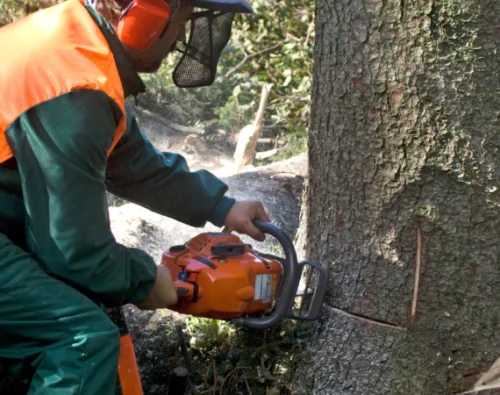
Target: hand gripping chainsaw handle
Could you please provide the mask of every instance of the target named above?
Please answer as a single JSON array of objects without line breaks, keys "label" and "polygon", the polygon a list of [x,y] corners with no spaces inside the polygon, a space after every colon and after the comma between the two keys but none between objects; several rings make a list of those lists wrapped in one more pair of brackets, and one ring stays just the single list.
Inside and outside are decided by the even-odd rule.
[{"label": "hand gripping chainsaw handle", "polygon": [[[320,266],[312,262],[304,260],[298,263],[296,252],[292,242],[288,236],[278,227],[270,223],[255,219],[254,224],[259,230],[276,238],[284,250],[285,258],[281,258],[271,255],[266,255],[271,258],[277,260],[283,265],[283,274],[277,297],[275,303],[274,310],[270,315],[258,318],[254,317],[246,317],[234,319],[233,322],[252,328],[263,329],[268,328],[276,324],[283,318],[290,318],[312,320],[316,319],[320,313],[322,303],[326,292],[328,275],[326,270]],[[305,293],[309,292],[308,291],[313,273],[316,273],[317,279],[316,285],[308,311],[304,314],[303,312],[304,296],[298,313],[294,311],[294,307],[295,299],[301,278],[302,272],[306,265],[310,267],[308,278],[306,282]]]}]

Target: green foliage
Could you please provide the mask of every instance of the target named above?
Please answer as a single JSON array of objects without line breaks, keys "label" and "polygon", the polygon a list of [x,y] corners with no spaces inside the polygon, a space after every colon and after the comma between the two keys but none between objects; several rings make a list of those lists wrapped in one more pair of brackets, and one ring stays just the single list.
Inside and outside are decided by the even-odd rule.
[{"label": "green foliage", "polygon": [[23,16],[25,13],[24,1],[16,0],[0,0],[0,27],[18,18]]},{"label": "green foliage", "polygon": [[292,128],[306,128],[309,115],[309,94],[311,87],[314,32],[313,13],[313,0],[292,0],[287,2],[271,0],[257,0],[252,3],[256,14],[252,17],[242,16],[238,18],[237,23],[233,32],[232,41],[239,51],[247,54],[256,53],[279,44],[277,50],[261,56],[253,57],[245,66],[242,71],[245,75],[251,75],[253,80],[259,83],[273,83],[271,94],[268,119],[277,124],[284,124]]},{"label": "green foliage", "polygon": [[193,363],[193,369],[196,375],[193,394],[200,394],[208,390],[215,390],[215,394],[247,394],[251,392],[253,395],[290,394],[288,386],[296,363],[300,360],[300,353],[310,335],[313,328],[312,324],[303,322],[299,323],[287,320],[278,326],[267,330],[254,330],[239,327],[224,321],[193,317],[189,317],[186,322],[191,347]]},{"label": "green foliage", "polygon": [[150,99],[161,107],[169,107],[173,103],[182,109],[184,121],[192,125],[217,119],[221,127],[230,132],[237,132],[246,125],[252,122],[259,103],[262,86],[266,83],[273,84],[266,110],[264,122],[267,126],[280,125],[285,134],[289,149],[292,154],[305,150],[305,139],[310,113],[310,93],[312,81],[312,69],[314,34],[314,0],[291,0],[287,2],[271,0],[255,0],[252,4],[255,11],[254,15],[238,15],[235,20],[231,40],[221,58],[215,83],[210,87],[191,89],[177,89],[171,81],[171,73],[176,63],[177,56],[173,55],[167,60],[157,74],[144,76],[148,86]]},{"label": "green foliage", "polygon": [[0,0],[0,26],[4,25],[22,17],[41,8],[44,8],[58,2],[57,0]]}]

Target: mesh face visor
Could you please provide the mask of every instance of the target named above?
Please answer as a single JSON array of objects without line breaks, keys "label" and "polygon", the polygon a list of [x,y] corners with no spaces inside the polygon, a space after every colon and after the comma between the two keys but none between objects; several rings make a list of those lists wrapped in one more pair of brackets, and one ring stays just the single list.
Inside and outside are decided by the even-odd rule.
[{"label": "mesh face visor", "polygon": [[220,12],[208,11],[193,14],[191,18],[190,36],[187,43],[177,42],[176,50],[182,53],[181,59],[179,61],[173,72],[173,81],[176,86],[182,88],[192,88],[210,85],[214,82],[216,76],[217,66],[222,52],[229,40],[234,17],[234,13],[230,12]]}]

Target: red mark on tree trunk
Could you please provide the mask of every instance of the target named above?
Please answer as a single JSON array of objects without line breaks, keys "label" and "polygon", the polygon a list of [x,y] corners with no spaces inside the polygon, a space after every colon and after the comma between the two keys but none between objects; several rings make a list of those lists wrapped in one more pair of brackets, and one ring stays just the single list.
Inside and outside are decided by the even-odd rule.
[{"label": "red mark on tree trunk", "polygon": [[362,86],[362,82],[361,78],[353,78],[352,81],[353,85],[358,88]]},{"label": "red mark on tree trunk", "polygon": [[394,91],[396,92],[392,92],[392,99],[393,103],[397,105],[402,101],[404,97],[404,93],[400,91]]},{"label": "red mark on tree trunk", "polygon": [[477,275],[478,268],[478,264],[474,263],[473,262],[470,266],[471,270],[471,276],[474,277]]}]

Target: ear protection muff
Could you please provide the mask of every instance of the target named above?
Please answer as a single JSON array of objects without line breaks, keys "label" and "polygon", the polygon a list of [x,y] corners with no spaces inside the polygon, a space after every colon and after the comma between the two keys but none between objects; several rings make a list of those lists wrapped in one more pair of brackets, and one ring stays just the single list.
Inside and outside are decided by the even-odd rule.
[{"label": "ear protection muff", "polygon": [[166,0],[133,0],[130,4],[122,13],[117,29],[117,34],[121,41],[131,47],[138,49],[146,49],[152,46],[159,38],[165,30],[170,14],[170,7]]}]

